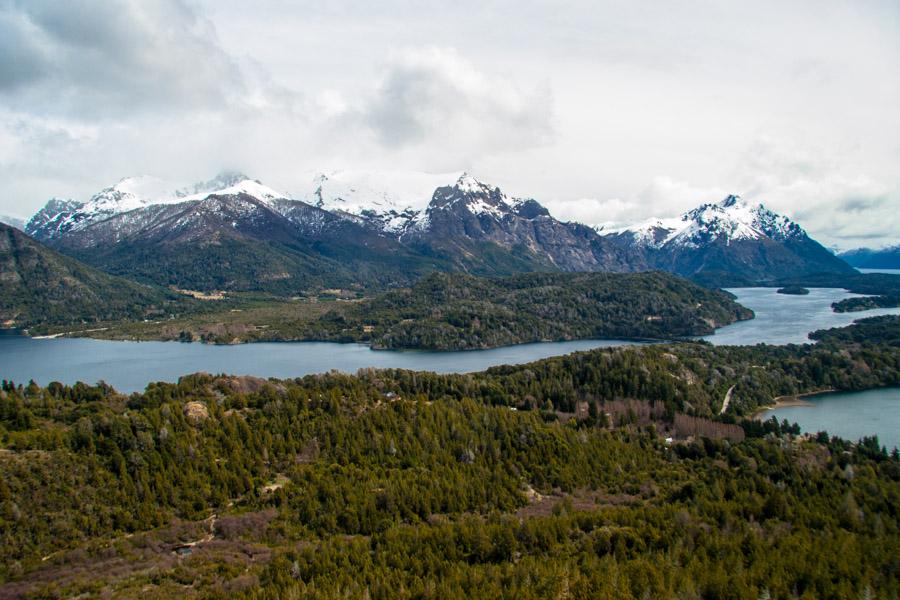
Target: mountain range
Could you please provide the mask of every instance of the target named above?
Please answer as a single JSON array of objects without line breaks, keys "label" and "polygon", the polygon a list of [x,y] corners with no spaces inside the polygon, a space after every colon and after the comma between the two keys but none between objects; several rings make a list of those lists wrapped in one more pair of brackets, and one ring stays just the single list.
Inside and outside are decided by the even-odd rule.
[{"label": "mountain range", "polygon": [[25,220],[19,218],[6,215],[0,215],[0,224],[5,224],[20,230],[24,230]]},{"label": "mountain range", "polygon": [[838,254],[839,257],[852,266],[864,269],[900,269],[900,245],[896,245],[879,249],[863,248],[854,249]]},{"label": "mountain range", "polygon": [[131,177],[104,189],[85,202],[53,198],[24,227],[36,239],[104,271],[146,282],[196,289],[261,290],[290,294],[322,287],[386,287],[409,284],[431,270],[462,271],[479,275],[501,275],[531,271],[593,271],[620,272],[663,270],[687,276],[710,275],[756,282],[821,273],[854,273],[852,268],[809,237],[797,223],[733,195],[716,204],[705,204],[674,219],[656,219],[629,228],[607,231],[579,223],[559,221],[535,199],[514,197],[467,174],[348,172],[310,175],[308,186],[295,195],[279,192],[240,173],[225,172],[212,180],[176,189],[153,177]]}]

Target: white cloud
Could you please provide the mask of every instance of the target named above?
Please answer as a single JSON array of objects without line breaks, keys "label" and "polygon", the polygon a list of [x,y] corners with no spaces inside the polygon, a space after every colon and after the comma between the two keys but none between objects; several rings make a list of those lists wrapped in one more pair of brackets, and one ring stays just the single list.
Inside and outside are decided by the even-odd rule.
[{"label": "white cloud", "polygon": [[0,96],[8,106],[36,114],[96,120],[111,119],[151,113],[222,109],[234,106],[266,107],[285,94],[253,60],[231,55],[222,48],[212,22],[196,11],[189,0],[80,0],[62,3],[51,0],[14,0],[0,6]]},{"label": "white cloud", "polygon": [[413,145],[439,146],[443,152],[471,159],[484,154],[546,143],[552,136],[550,91],[544,85],[525,91],[499,73],[484,73],[453,48],[427,47],[407,50],[395,54],[375,92],[363,108],[365,121],[374,131],[379,142],[389,148],[400,148]]}]

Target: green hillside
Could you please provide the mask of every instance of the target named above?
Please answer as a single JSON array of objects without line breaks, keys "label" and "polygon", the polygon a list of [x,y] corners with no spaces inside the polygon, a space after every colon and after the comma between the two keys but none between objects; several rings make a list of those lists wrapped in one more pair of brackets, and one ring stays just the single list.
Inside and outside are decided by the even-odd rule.
[{"label": "green hillside", "polygon": [[712,333],[716,327],[752,317],[752,312],[738,304],[725,292],[708,290],[675,275],[654,272],[633,274],[585,273],[533,273],[501,278],[480,278],[463,274],[434,273],[409,289],[393,291],[323,317],[309,326],[308,337],[368,341],[378,348],[465,349],[494,347],[535,341],[601,338],[635,338],[660,339]]},{"label": "green hillside", "polygon": [[85,324],[118,319],[133,319],[165,314],[167,310],[182,308],[190,304],[187,299],[159,288],[150,287],[108,275],[42,245],[16,229],[0,224],[0,322],[6,327],[28,328],[52,325]]}]

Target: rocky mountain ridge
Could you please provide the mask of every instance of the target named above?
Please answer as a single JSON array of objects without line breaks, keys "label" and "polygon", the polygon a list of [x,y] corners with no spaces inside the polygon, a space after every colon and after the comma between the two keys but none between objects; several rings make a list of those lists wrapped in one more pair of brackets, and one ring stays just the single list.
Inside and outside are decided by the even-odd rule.
[{"label": "rocky mountain ridge", "polygon": [[[559,221],[535,199],[510,197],[500,189],[462,172],[451,184],[436,186],[427,202],[420,199],[425,189],[443,176],[410,173],[381,177],[375,172],[340,172],[312,177],[313,188],[296,198],[240,174],[231,172],[202,183],[170,191],[153,177],[128,178],[97,193],[87,202],[53,199],[26,224],[26,231],[35,238],[116,274],[129,274],[136,259],[163,261],[159,275],[144,274],[150,282],[169,284],[164,274],[183,270],[170,262],[176,247],[188,245],[196,252],[225,244],[238,244],[252,264],[252,253],[284,255],[255,275],[263,281],[286,280],[285,290],[317,282],[366,285],[374,264],[380,265],[382,283],[406,283],[431,270],[457,270],[483,275],[500,275],[529,271],[595,271],[624,272],[660,269],[688,276],[719,271],[757,281],[822,272],[852,273],[853,269],[811,239],[799,225],[765,208],[732,195],[718,203],[706,203],[676,219],[656,219],[628,228],[607,232],[574,222]],[[221,281],[227,287],[242,277],[235,273]],[[341,278],[322,277],[322,270],[345,273]],[[299,256],[305,267],[288,267]],[[237,286],[252,288],[252,281]]]}]

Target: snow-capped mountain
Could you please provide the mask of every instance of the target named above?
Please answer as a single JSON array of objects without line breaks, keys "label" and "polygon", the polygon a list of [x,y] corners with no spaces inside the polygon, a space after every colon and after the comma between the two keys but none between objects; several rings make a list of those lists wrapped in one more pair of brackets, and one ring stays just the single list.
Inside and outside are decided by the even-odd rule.
[{"label": "snow-capped mountain", "polygon": [[619,271],[634,270],[643,266],[639,261],[629,264],[612,242],[606,241],[591,228],[581,224],[560,222],[535,200],[509,197],[500,188],[480,181],[464,172],[453,184],[437,188],[426,210],[418,214],[400,236],[401,242],[449,258],[459,268],[472,272],[496,273],[514,270],[555,269],[570,271]]},{"label": "snow-capped mountain", "polygon": [[734,276],[741,281],[763,281],[822,272],[843,273],[853,269],[808,237],[799,225],[759,204],[753,205],[735,196],[691,210],[678,218],[653,220],[616,231],[596,230],[584,224],[558,221],[535,199],[510,197],[501,190],[466,173],[437,175],[405,172],[341,171],[309,176],[309,184],[293,197],[239,173],[227,172],[205,182],[179,187],[148,176],[127,178],[97,193],[88,201],[53,199],[25,225],[29,235],[115,274],[133,274],[158,283],[201,288],[214,285],[234,289],[269,289],[268,281],[279,281],[278,290],[292,290],[316,280],[336,283],[409,282],[431,269],[460,270],[481,274],[502,274],[532,270],[613,271],[666,270],[688,276],[716,273]]},{"label": "snow-capped mountain", "polygon": [[[159,207],[176,205],[204,200],[212,196],[245,196],[269,204],[287,196],[241,174],[228,172],[222,174],[210,181],[196,184],[189,188],[176,189],[172,183],[150,176],[127,177],[95,194],[86,202],[53,198],[26,223],[26,232],[38,239],[45,241],[83,230],[96,224],[123,214],[149,209],[158,211]],[[124,222],[141,222],[140,214],[136,214],[130,219],[123,219]]]},{"label": "snow-capped mountain", "polygon": [[685,213],[681,217],[665,219],[651,219],[639,224],[619,229],[617,233],[632,234],[636,243],[653,248],[660,248],[670,244],[689,247],[699,247],[719,240],[729,245],[732,241],[763,239],[783,240],[806,234],[800,226],[783,216],[773,212],[761,204],[751,205],[738,196],[730,195],[718,203],[707,203]]},{"label": "snow-capped mountain", "polygon": [[114,274],[131,276],[145,281],[193,289],[258,289],[291,294],[320,286],[333,287],[348,286],[359,282],[407,283],[419,276],[419,259],[394,240],[341,216],[292,198],[242,174],[226,173],[208,182],[180,188],[170,185],[144,186],[144,179],[128,178],[94,195],[89,201],[52,200],[28,222],[28,233],[54,248]]},{"label": "snow-capped mountain", "polygon": [[427,208],[435,189],[459,178],[461,173],[434,174],[411,171],[390,171],[358,170],[308,174],[308,183],[300,190],[297,199],[331,212],[341,215],[385,233],[399,235]]},{"label": "snow-capped mountain", "polygon": [[800,226],[784,216],[773,212],[761,204],[752,204],[735,195],[730,195],[720,202],[704,204],[676,218],[648,220],[636,225],[609,232],[606,236],[629,246],[635,251],[644,251],[651,266],[689,276],[702,272],[718,272],[758,281],[805,275],[822,272],[851,272],[850,267],[808,236]]}]

